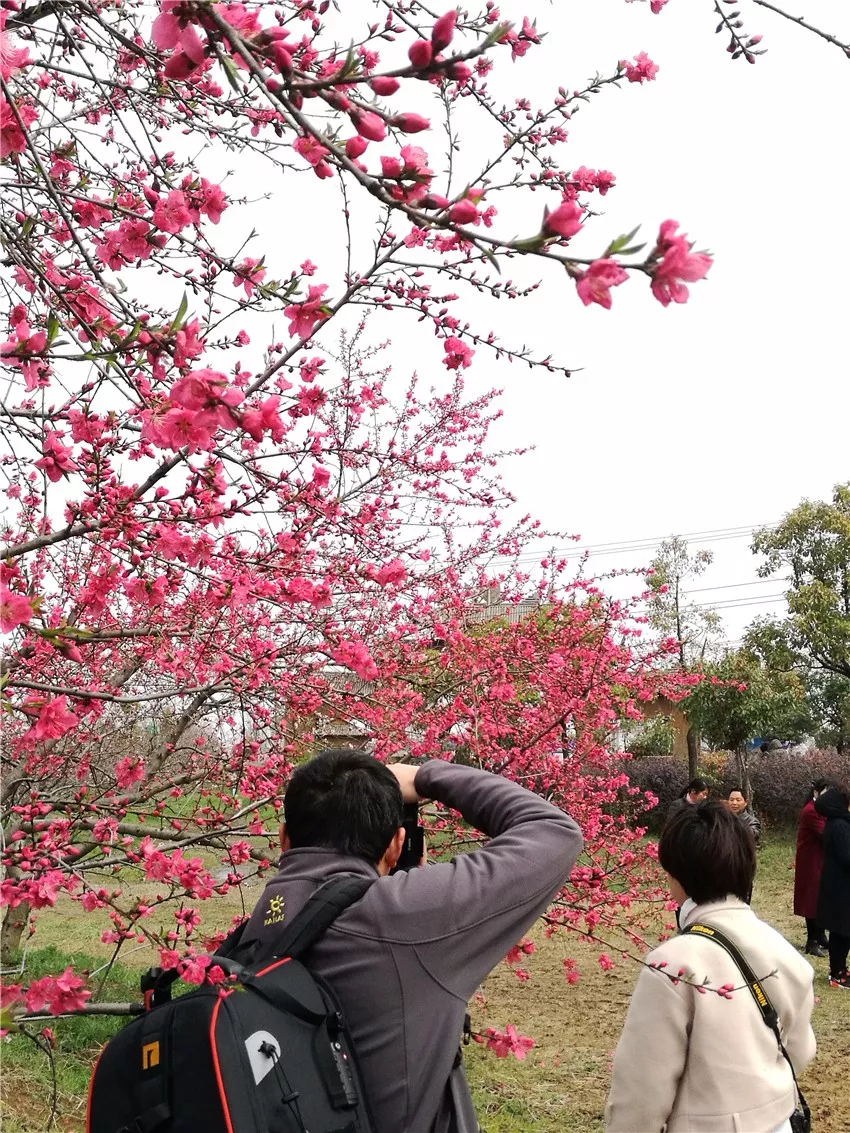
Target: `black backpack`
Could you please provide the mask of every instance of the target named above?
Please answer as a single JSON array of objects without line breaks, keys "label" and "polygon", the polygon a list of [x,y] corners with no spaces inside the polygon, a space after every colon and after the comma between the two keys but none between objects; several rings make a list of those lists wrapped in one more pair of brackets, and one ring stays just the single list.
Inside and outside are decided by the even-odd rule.
[{"label": "black backpack", "polygon": [[170,1000],[170,986],[178,975],[153,969],[144,985],[146,1011],[118,1032],[104,1048],[93,1070],[88,1099],[87,1133],[372,1133],[373,1129],[346,1024],[331,989],[298,960],[342,911],[360,899],[373,881],[349,876],[334,878],[318,889],[281,936],[274,959],[256,966],[238,963],[241,928],[231,935],[212,959],[233,978],[223,986],[207,985]]}]

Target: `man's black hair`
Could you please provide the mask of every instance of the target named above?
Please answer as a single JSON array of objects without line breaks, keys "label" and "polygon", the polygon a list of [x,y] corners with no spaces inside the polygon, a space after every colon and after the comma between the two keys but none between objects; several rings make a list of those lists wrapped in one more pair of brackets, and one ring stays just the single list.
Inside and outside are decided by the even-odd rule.
[{"label": "man's black hair", "polygon": [[756,869],[756,853],[755,840],[749,826],[719,803],[707,801],[682,810],[670,819],[661,836],[658,851],[659,862],[697,904],[721,900],[731,893],[744,901],[749,901]]},{"label": "man's black hair", "polygon": [[296,768],[292,775],[284,797],[284,814],[287,835],[292,848],[315,847],[331,848],[342,854],[363,858],[374,864],[380,860],[403,821],[403,802],[399,783],[385,765],[366,753],[351,749],[328,749]]},{"label": "man's black hair", "polygon": [[703,779],[698,777],[691,780],[682,792],[680,797],[685,798],[688,794],[693,793],[698,794],[709,789],[709,784]]},{"label": "man's black hair", "polygon": [[729,791],[729,795],[726,797],[730,797],[732,793],[736,792],[740,794],[746,802],[748,799],[748,793],[743,787],[739,786],[735,786]]}]

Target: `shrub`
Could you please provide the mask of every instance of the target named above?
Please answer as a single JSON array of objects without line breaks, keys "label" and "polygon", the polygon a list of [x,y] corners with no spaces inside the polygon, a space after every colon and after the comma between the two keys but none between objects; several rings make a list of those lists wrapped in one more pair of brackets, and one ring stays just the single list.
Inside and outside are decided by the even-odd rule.
[{"label": "shrub", "polygon": [[[812,781],[822,776],[844,787],[850,786],[850,756],[838,754],[835,749],[819,749],[801,757],[784,753],[754,754],[750,762],[750,778],[753,795],[753,806],[762,821],[774,827],[787,829],[796,825],[800,811],[806,801]],[[725,792],[741,785],[734,754],[729,752],[723,774],[723,788]]]},{"label": "shrub", "polygon": [[[813,780],[821,776],[845,787],[850,786],[850,757],[838,754],[834,749],[813,750],[806,757],[781,753],[751,755],[750,772],[754,808],[765,825],[779,829],[789,829],[795,826]],[[654,834],[660,833],[670,806],[688,782],[688,769],[684,762],[666,756],[626,761],[622,768],[632,784],[658,798],[658,804],[645,812],[639,820]],[[734,753],[714,752],[702,755],[699,773],[712,787],[712,795],[723,797],[741,784]]]},{"label": "shrub", "polygon": [[659,833],[663,825],[672,802],[681,794],[688,781],[688,766],[683,761],[669,757],[659,756],[626,761],[622,769],[628,776],[632,785],[639,787],[642,792],[649,792],[658,799],[657,805],[647,810],[639,819],[640,823],[645,824],[652,833]]}]

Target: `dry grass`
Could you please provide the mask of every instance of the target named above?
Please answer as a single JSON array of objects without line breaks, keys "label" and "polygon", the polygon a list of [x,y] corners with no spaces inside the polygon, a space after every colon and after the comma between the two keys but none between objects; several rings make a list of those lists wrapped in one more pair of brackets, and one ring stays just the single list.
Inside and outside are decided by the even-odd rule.
[{"label": "dry grass", "polygon": [[[637,970],[630,961],[621,961],[607,974],[598,967],[595,947],[559,938],[547,941],[537,932],[538,951],[530,965],[533,980],[522,985],[504,964],[490,976],[484,989],[485,1005],[473,1005],[473,1026],[478,1029],[514,1023],[522,1033],[533,1036],[536,1044],[525,1062],[498,1059],[475,1043],[467,1050],[467,1065],[483,1128],[488,1133],[564,1133],[601,1133],[610,1057],[617,1040]],[[850,1093],[847,1088],[847,1072],[850,1065],[850,1006],[845,993],[828,989],[826,961],[815,960],[817,1002],[813,1019],[820,1052],[801,1082],[813,1107],[815,1133],[846,1133],[850,1126]],[[44,1057],[21,1047],[24,1040],[15,1037],[9,1046],[2,1086],[3,1129],[9,1133],[40,1133],[45,1127],[48,1077]],[[754,901],[757,911],[793,941],[800,943],[802,923],[791,914],[793,849],[787,841],[777,839],[764,847]],[[95,1028],[80,1036],[59,1059],[63,1133],[76,1133],[83,1128],[84,1082],[102,1032]],[[92,937],[91,921],[78,906],[66,906],[40,918],[36,939],[40,947],[53,944],[64,953],[78,952],[107,959],[111,950]],[[131,989],[135,971],[150,964],[150,952],[142,948],[122,955],[123,966],[108,997]],[[561,961],[569,954],[578,960],[582,974],[576,986],[566,984]],[[231,899],[224,899],[215,910],[217,921],[226,925],[234,911]],[[81,1022],[59,1022],[55,1028],[82,1028]],[[245,895],[252,901],[259,889]]]}]

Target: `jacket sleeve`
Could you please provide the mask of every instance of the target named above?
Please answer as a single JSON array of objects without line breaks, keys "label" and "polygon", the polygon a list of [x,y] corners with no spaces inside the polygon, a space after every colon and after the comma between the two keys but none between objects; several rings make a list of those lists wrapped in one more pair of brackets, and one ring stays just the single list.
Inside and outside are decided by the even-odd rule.
[{"label": "jacket sleeve", "polygon": [[384,938],[402,944],[416,944],[420,960],[435,980],[466,1001],[486,976],[549,905],[567,879],[584,844],[579,827],[567,814],[514,782],[480,770],[435,760],[421,767],[414,783],[419,794],[459,811],[465,821],[491,838],[486,845],[448,861],[394,875],[383,890],[391,905]]},{"label": "jacket sleeve", "polygon": [[813,988],[814,970],[810,969],[811,975],[800,984],[799,994],[790,1014],[790,1023],[786,1025],[786,1018],[781,1020],[781,1031],[785,1048],[796,1075],[801,1074],[815,1056],[817,1048],[816,1040],[811,1024],[811,1020],[814,1004],[814,995]]},{"label": "jacket sleeve", "polygon": [[605,1133],[661,1133],[673,1108],[679,1084],[684,1071],[688,1051],[690,1012],[686,989],[678,991],[667,977],[649,968],[644,968],[639,977],[630,1003],[622,1033],[614,1055],[612,1081],[606,1104],[605,1117]]},{"label": "jacket sleeve", "polygon": [[813,845],[820,845],[822,841],[826,819],[816,811],[812,805],[807,805],[802,809],[800,820],[800,833],[798,839],[798,844]]}]

